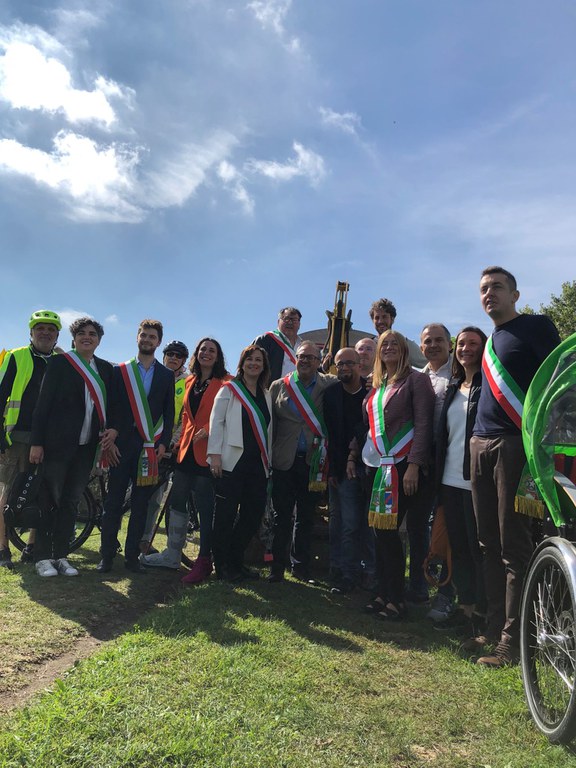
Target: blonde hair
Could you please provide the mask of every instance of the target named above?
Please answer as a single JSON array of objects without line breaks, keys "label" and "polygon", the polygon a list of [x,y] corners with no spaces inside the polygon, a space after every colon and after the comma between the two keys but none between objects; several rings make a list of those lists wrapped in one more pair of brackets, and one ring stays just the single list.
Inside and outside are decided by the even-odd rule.
[{"label": "blonde hair", "polygon": [[[387,383],[392,383],[408,376],[412,370],[409,361],[409,350],[408,345],[404,336],[396,331],[389,329],[382,333],[378,340],[374,365],[372,383],[374,388],[378,388]],[[386,368],[381,358],[381,350],[384,342],[390,335],[398,342],[400,355],[396,370],[389,378],[387,373]]]}]

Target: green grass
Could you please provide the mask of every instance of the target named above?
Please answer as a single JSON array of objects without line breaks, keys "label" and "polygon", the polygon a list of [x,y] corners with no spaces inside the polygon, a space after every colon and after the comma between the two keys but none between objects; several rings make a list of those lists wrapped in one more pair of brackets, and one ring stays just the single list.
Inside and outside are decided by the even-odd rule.
[{"label": "green grass", "polygon": [[171,605],[150,611],[135,628],[71,670],[29,706],[6,718],[0,741],[0,766],[119,767],[193,766],[211,768],[347,767],[351,766],[405,768],[432,766],[439,768],[557,768],[576,764],[571,752],[548,744],[534,729],[524,704],[518,668],[495,670],[479,669],[458,654],[456,644],[428,628],[422,609],[414,612],[412,620],[395,625],[385,625],[361,613],[362,595],[336,599],[321,588],[289,581],[277,586],[261,582],[237,589],[215,582],[181,592]]},{"label": "green grass", "polygon": [[[15,569],[11,572],[3,567],[0,571],[0,694],[17,691],[29,682],[39,664],[59,656],[73,649],[79,638],[89,635],[105,639],[120,633],[145,610],[169,593],[177,580],[173,573],[162,571],[143,577],[132,577],[124,570],[122,556],[116,559],[114,571],[104,578],[94,570],[98,561],[99,533],[95,530],[83,548],[70,556],[71,563],[80,569],[79,578],[39,578],[32,564],[19,564],[19,553],[12,547]],[[158,536],[158,546],[164,546],[165,536]]]}]

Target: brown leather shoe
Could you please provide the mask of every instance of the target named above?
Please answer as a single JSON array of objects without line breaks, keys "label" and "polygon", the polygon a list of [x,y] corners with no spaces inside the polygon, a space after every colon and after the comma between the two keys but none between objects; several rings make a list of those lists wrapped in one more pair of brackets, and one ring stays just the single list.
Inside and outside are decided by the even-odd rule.
[{"label": "brown leather shoe", "polygon": [[501,642],[497,644],[497,645],[493,653],[479,658],[477,659],[476,664],[491,668],[500,668],[514,664],[518,661],[518,654],[512,647]]},{"label": "brown leather shoe", "polygon": [[475,652],[481,652],[486,650],[489,646],[493,645],[484,634],[478,636],[469,638],[462,643],[460,647],[462,651]]}]

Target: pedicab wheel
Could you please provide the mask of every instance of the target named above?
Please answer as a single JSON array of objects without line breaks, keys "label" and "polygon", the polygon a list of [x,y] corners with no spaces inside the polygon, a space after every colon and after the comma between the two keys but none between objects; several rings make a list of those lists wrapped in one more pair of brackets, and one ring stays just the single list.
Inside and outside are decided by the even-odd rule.
[{"label": "pedicab wheel", "polygon": [[573,740],[576,734],[576,550],[568,540],[554,537],[543,542],[535,553],[525,582],[522,599],[520,632],[522,677],[526,699],[532,717],[537,727],[551,742],[565,744]]},{"label": "pedicab wheel", "polygon": [[[74,551],[80,548],[86,541],[97,524],[99,516],[99,506],[89,488],[85,488],[78,507],[72,539],[70,543],[70,551]],[[10,527],[7,531],[8,537],[13,545],[22,552],[34,539],[30,540],[31,533],[31,529],[19,527]]]}]

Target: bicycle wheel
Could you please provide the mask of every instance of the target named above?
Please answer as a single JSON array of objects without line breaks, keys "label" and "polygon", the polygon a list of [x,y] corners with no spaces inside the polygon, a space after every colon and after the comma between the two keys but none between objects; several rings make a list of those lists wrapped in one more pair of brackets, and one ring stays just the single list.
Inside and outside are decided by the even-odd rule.
[{"label": "bicycle wheel", "polygon": [[526,699],[532,716],[538,728],[551,742],[566,744],[576,737],[576,550],[568,541],[555,537],[544,541],[535,553],[524,587],[522,599],[520,636],[522,677]]},{"label": "bicycle wheel", "polygon": [[[80,547],[88,538],[95,526],[99,512],[98,505],[94,497],[89,488],[86,488],[81,498],[77,512],[73,537],[70,544],[70,551],[74,551]],[[9,539],[18,550],[22,551],[28,544],[33,545],[35,533],[33,529],[14,527],[10,527],[7,532]]]}]

